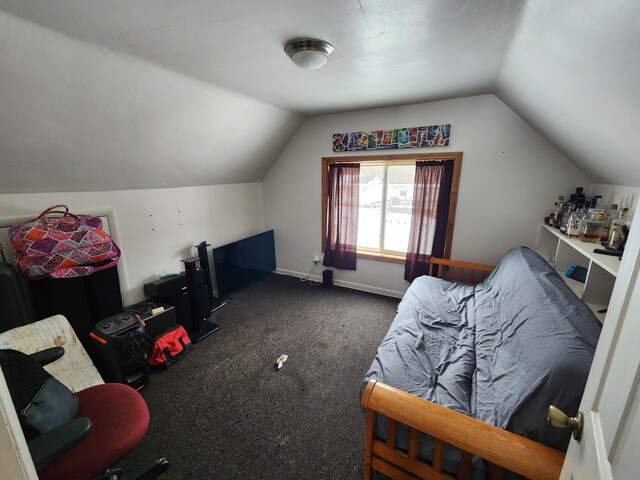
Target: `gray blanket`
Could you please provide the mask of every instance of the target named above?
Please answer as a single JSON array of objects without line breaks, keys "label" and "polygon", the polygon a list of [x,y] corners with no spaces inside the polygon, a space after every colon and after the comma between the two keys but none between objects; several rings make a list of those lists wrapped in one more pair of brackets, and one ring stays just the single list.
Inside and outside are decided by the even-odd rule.
[{"label": "gray blanket", "polygon": [[[507,253],[487,279],[477,286],[457,284],[430,277],[420,277],[413,282],[399,305],[397,315],[381,344],[362,385],[361,394],[369,378],[375,378],[418,396],[561,450],[567,449],[570,431],[547,426],[546,419],[547,406],[554,404],[573,416],[577,412],[600,332],[600,326],[592,312],[566,285],[548,263],[528,248],[516,248]],[[385,438],[385,422],[380,422],[378,434]]]}]

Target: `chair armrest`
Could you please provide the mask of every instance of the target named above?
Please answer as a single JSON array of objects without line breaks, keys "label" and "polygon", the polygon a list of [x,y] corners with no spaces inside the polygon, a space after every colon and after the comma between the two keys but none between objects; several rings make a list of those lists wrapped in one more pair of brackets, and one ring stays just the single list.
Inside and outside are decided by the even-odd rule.
[{"label": "chair armrest", "polygon": [[30,354],[29,356],[39,364],[43,367],[57,360],[63,356],[65,352],[64,347],[56,346]]},{"label": "chair armrest", "polygon": [[0,348],[9,348],[28,354],[56,346],[62,346],[65,350],[64,356],[57,361],[46,366],[45,369],[65,385],[73,392],[78,392],[91,386],[105,383],[104,382],[71,326],[64,316],[56,315],[31,324],[25,325],[0,334]]},{"label": "chair armrest", "polygon": [[92,427],[91,420],[85,417],[80,417],[72,420],[39,436],[28,442],[28,445],[35,468],[38,472],[78,444],[91,433]]}]

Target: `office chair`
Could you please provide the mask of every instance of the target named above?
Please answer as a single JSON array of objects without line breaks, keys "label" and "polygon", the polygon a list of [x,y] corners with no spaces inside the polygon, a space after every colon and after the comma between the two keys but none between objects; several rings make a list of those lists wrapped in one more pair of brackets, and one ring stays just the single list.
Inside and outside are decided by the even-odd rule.
[{"label": "office chair", "polygon": [[36,321],[36,316],[32,305],[23,284],[23,280],[21,279],[12,264],[0,262],[0,333],[17,327],[31,323]]},{"label": "office chair", "polygon": [[[92,386],[73,394],[54,379],[52,384],[56,385],[54,393],[43,398],[41,394],[52,377],[41,367],[61,357],[64,353],[63,347],[55,347],[29,355],[13,350],[0,350],[0,361],[14,405],[18,413],[32,458],[40,480],[84,479],[89,480],[97,477],[106,480],[132,480],[144,478],[155,478],[168,469],[168,461],[164,458],[158,458],[129,472],[109,468],[134,448],[146,436],[149,420],[149,412],[145,401],[137,391],[123,384],[104,384]],[[36,414],[27,419],[27,405],[36,405]],[[47,427],[36,430],[45,423]],[[74,395],[79,401],[73,400]]]}]

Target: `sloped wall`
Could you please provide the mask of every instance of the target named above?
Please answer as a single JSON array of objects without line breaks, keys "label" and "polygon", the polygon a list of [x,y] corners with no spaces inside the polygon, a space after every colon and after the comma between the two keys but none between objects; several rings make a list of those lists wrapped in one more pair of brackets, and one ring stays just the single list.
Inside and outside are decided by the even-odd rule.
[{"label": "sloped wall", "polygon": [[630,215],[635,212],[640,194],[640,187],[631,187],[618,185],[604,184],[594,184],[592,186],[592,195],[601,195],[602,199],[598,206],[606,206],[612,203],[617,203],[620,208],[629,208]]},{"label": "sloped wall", "polygon": [[[275,229],[277,266],[285,273],[304,275],[313,267],[312,256],[321,252],[321,156],[332,156],[331,133],[447,123],[452,123],[452,144],[447,148],[415,149],[410,151],[464,151],[457,215],[452,246],[452,258],[483,263],[495,263],[509,249],[518,245],[535,246],[539,223],[558,195],[568,193],[578,186],[590,187],[590,181],[523,120],[493,94],[423,104],[315,117],[306,120],[264,179],[265,227]],[[358,259],[357,271],[334,271],[334,278],[351,286],[390,295],[401,295],[409,284],[403,280],[404,266],[376,261]]]},{"label": "sloped wall", "polygon": [[164,189],[133,190],[106,192],[86,192],[31,194],[0,194],[0,218],[29,216],[36,215],[49,206],[62,203],[68,205],[72,212],[95,209],[112,208],[115,214],[122,255],[119,272],[125,275],[126,288],[123,292],[125,305],[144,299],[143,284],[159,278],[160,274],[183,269],[182,259],[196,255],[195,245],[205,240],[215,247],[264,231],[261,183],[242,184]]},{"label": "sloped wall", "polygon": [[571,160],[594,182],[633,186],[640,186],[640,170],[638,163],[640,120],[640,63],[638,54],[640,3],[636,0],[622,0],[615,2],[530,2],[523,8],[520,25],[507,54],[496,85],[497,94]]},{"label": "sloped wall", "polygon": [[165,69],[144,61],[54,32],[0,11],[0,193],[117,190],[223,184],[261,181],[263,177],[300,124],[302,118],[289,112]]}]

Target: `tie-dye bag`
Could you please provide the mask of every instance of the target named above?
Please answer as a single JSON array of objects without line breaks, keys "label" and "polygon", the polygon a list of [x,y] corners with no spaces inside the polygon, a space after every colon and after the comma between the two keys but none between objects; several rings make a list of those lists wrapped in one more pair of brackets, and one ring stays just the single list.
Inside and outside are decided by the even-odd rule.
[{"label": "tie-dye bag", "polygon": [[56,205],[44,211],[36,218],[19,225],[12,226],[9,231],[9,236],[16,253],[16,265],[20,274],[31,279],[39,279],[47,277],[60,278],[83,276],[116,265],[120,257],[121,252],[112,239],[102,228],[102,220],[98,217],[71,214],[66,205]]}]

